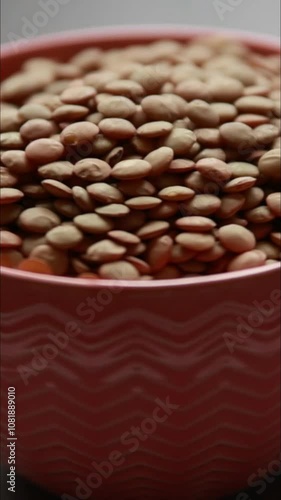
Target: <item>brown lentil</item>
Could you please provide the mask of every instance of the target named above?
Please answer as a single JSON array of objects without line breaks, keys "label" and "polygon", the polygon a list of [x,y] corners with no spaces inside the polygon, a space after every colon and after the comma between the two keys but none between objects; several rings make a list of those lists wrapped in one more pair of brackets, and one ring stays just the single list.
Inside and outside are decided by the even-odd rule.
[{"label": "brown lentil", "polygon": [[122,160],[124,153],[124,149],[121,145],[120,147],[113,148],[111,152],[106,156],[105,161],[112,167],[116,164]]},{"label": "brown lentil", "polygon": [[53,139],[42,138],[44,139],[39,139],[35,140],[28,144],[25,151],[28,159],[29,160],[36,163],[42,164],[59,160],[63,156],[64,150],[64,146],[59,142]]},{"label": "brown lentil", "polygon": [[235,106],[231,104],[222,102],[218,102],[214,103],[211,103],[211,107],[218,115],[220,120],[220,124],[233,121],[237,116],[238,112]]},{"label": "brown lentil", "polygon": [[211,235],[197,233],[188,232],[190,233],[185,233],[179,234],[176,238],[176,242],[185,248],[192,251],[199,252],[208,250],[214,246],[215,242],[215,238]]},{"label": "brown lentil", "polygon": [[281,177],[281,164],[280,149],[274,149],[265,153],[259,160],[258,165],[261,174],[262,174],[267,178],[278,181],[280,181]]},{"label": "brown lentil", "polygon": [[52,119],[57,122],[61,123],[62,122],[70,122],[74,121],[79,120],[86,117],[89,113],[89,109],[85,106],[70,104],[62,105],[58,107],[53,111],[52,115]]},{"label": "brown lentil", "polygon": [[267,196],[266,201],[267,205],[272,213],[278,217],[281,217],[281,193],[280,192],[276,193],[273,193]]},{"label": "brown lentil", "polygon": [[109,263],[102,265],[99,269],[99,273],[100,277],[104,279],[123,280],[137,280],[140,276],[139,272],[136,267],[129,262],[123,261],[118,261],[120,262]]},{"label": "brown lentil", "polygon": [[[138,270],[141,275],[148,275],[151,273],[151,269],[149,265],[144,261],[141,259],[137,257],[132,256],[128,256],[127,258],[126,256],[126,261],[134,265],[134,267]],[[151,279],[154,279],[150,276],[147,276]]]},{"label": "brown lentil", "polygon": [[259,241],[256,246],[257,251],[258,250],[261,250],[266,255],[267,259],[274,259],[278,260],[280,257],[280,248],[272,243],[267,241]]},{"label": "brown lentil", "polygon": [[172,94],[164,94],[162,95],[152,95],[145,97],[142,101],[142,108],[149,121],[164,121],[173,122],[178,119],[186,117],[187,108],[187,104],[185,100],[179,96]]},{"label": "brown lentil", "polygon": [[256,179],[253,177],[247,176],[243,176],[245,177],[238,177],[228,182],[223,188],[224,192],[229,193],[237,193],[246,191],[251,188],[256,184]]},{"label": "brown lentil", "polygon": [[3,132],[5,133],[1,133],[0,140],[0,147],[3,149],[24,149],[25,144],[21,135],[19,132]]},{"label": "brown lentil", "polygon": [[202,194],[198,194],[190,201],[183,203],[182,206],[184,213],[190,215],[209,216],[213,214],[219,210],[221,206],[221,200],[217,197],[213,195],[206,194],[206,195]]},{"label": "brown lentil", "polygon": [[149,173],[150,176],[158,176],[167,170],[174,157],[174,150],[170,147],[162,147],[157,149],[156,149],[145,157],[145,159],[151,166],[151,170]]},{"label": "brown lentil", "polygon": [[19,251],[12,249],[2,249],[0,255],[0,266],[11,268],[16,268],[20,264],[23,259],[22,255]]},{"label": "brown lentil", "polygon": [[193,190],[187,187],[181,186],[174,186],[172,187],[168,187],[160,191],[158,194],[161,199],[167,201],[183,201],[188,200],[194,197],[195,193]]},{"label": "brown lentil", "polygon": [[[26,122],[21,126],[20,131],[21,137],[25,140],[31,142],[37,139],[47,138],[51,136],[56,133],[56,128],[55,124],[47,120],[38,118],[39,119],[31,119]],[[14,147],[10,149],[15,149]]]},{"label": "brown lentil", "polygon": [[8,108],[3,108],[3,104],[1,102],[0,117],[0,124],[1,132],[10,132],[19,130],[21,124],[22,124],[23,120],[19,117],[17,108],[16,107]]},{"label": "brown lentil", "polygon": [[218,236],[219,240],[224,247],[228,250],[235,253],[241,253],[249,251],[255,249],[256,241],[254,235],[247,229],[239,225],[233,224],[229,224],[222,227],[218,230]]},{"label": "brown lentil", "polygon": [[107,118],[99,121],[99,128],[102,133],[107,137],[114,139],[128,139],[132,138],[136,134],[136,130],[134,126],[130,121],[120,118]]},{"label": "brown lentil", "polygon": [[210,78],[207,84],[208,88],[208,91],[212,101],[222,102],[228,103],[232,103],[238,99],[239,97],[243,95],[244,85],[240,81],[233,78],[228,77],[224,76],[217,76]]},{"label": "brown lentil", "polygon": [[18,179],[16,176],[9,172],[9,171],[6,167],[0,166],[0,185],[1,189],[3,187],[8,188],[13,187],[18,183]]},{"label": "brown lentil", "polygon": [[149,196],[141,196],[137,197],[128,199],[125,203],[129,208],[136,210],[145,210],[152,209],[159,206],[161,203],[161,199],[155,197]]},{"label": "brown lentil", "polygon": [[245,216],[248,221],[252,223],[265,223],[274,220],[275,216],[267,206],[261,206],[248,211],[246,211]]},{"label": "brown lentil", "polygon": [[258,267],[264,265],[266,260],[266,256],[262,251],[258,250],[251,250],[253,251],[246,252],[232,259],[227,268],[228,272],[236,271],[240,271],[246,269]]},{"label": "brown lentil", "polygon": [[22,239],[17,235],[9,231],[4,230],[0,230],[0,247],[6,249],[4,248],[12,249],[16,248],[21,247],[22,243]]},{"label": "brown lentil", "polygon": [[233,162],[229,163],[229,167],[231,170],[231,176],[234,178],[249,177],[258,178],[259,176],[259,169],[254,165],[250,163],[244,162],[240,162],[236,161],[238,162]]},{"label": "brown lentil", "polygon": [[71,188],[59,181],[52,179],[47,179],[43,181],[42,180],[41,184],[46,191],[56,197],[63,198],[72,198],[72,192]]},{"label": "brown lentil", "polygon": [[122,194],[118,189],[111,185],[104,183],[98,183],[87,186],[87,191],[91,198],[105,204],[117,203],[121,203],[125,200]]},{"label": "brown lentil", "polygon": [[36,103],[28,103],[20,108],[18,111],[18,115],[20,119],[26,121],[34,119],[45,119],[47,120],[51,118],[51,113],[50,109],[46,106],[42,104]]},{"label": "brown lentil", "polygon": [[118,261],[125,255],[126,251],[126,247],[120,245],[110,240],[105,239],[98,242],[89,247],[86,254],[88,261],[93,262],[107,262]]},{"label": "brown lentil", "polygon": [[92,199],[88,191],[82,187],[80,186],[74,186],[72,189],[72,193],[73,199],[78,207],[83,211],[85,212],[89,212],[94,211],[95,207],[94,201]]},{"label": "brown lentil", "polygon": [[254,134],[250,126],[244,124],[244,123],[233,122],[231,123],[226,123],[220,126],[220,133],[223,141],[228,145],[235,148],[241,148],[242,151],[242,147],[249,146],[247,147],[253,146],[256,140]]},{"label": "brown lentil", "polygon": [[56,248],[60,249],[65,250],[73,248],[83,240],[83,233],[73,225],[65,225],[63,226],[58,226],[52,229],[46,234],[46,238],[48,243]]},{"label": "brown lentil", "polygon": [[108,93],[114,95],[119,95],[127,97],[136,100],[140,99],[144,94],[144,88],[137,82],[131,80],[127,80],[123,79],[124,80],[117,80],[109,82],[105,84],[103,90]]},{"label": "brown lentil", "polygon": [[153,273],[157,272],[164,268],[170,260],[172,251],[173,244],[173,240],[168,236],[163,236],[158,238],[157,238],[151,242],[149,249],[147,253],[147,261],[150,266]]},{"label": "brown lentil", "polygon": [[75,146],[81,143],[85,142],[89,142],[93,141],[98,134],[99,130],[98,126],[92,123],[88,122],[76,122],[69,125],[61,132],[60,137],[63,144],[67,146]]},{"label": "brown lentil", "polygon": [[112,177],[122,180],[130,180],[143,178],[151,172],[152,168],[148,161],[139,159],[134,159],[132,160],[125,160],[120,162],[114,166],[111,172]]},{"label": "brown lentil", "polygon": [[5,152],[1,154],[1,160],[4,166],[6,166],[8,170],[11,174],[16,174],[22,175],[27,174],[35,170],[34,164],[29,160],[25,152],[16,150],[5,151]]},{"label": "brown lentil", "polygon": [[110,176],[111,172],[111,168],[109,164],[102,160],[95,158],[87,158],[89,159],[84,159],[77,162],[74,167],[73,172],[76,176],[87,182],[98,182],[102,181],[106,179]]},{"label": "brown lentil", "polygon": [[250,210],[257,207],[259,205],[260,205],[263,200],[265,195],[263,190],[258,187],[254,187],[249,189],[246,193],[242,193],[245,195],[245,201],[243,205],[243,210]]},{"label": "brown lentil", "polygon": [[35,235],[24,238],[21,250],[24,256],[28,257],[35,248],[41,245],[47,244],[46,243],[46,237],[44,236],[38,235]]},{"label": "brown lentil", "polygon": [[73,175],[73,165],[69,162],[65,161],[62,161],[58,162],[48,163],[38,168],[38,173],[40,177],[47,179],[51,179],[59,181],[64,181],[70,179]]},{"label": "brown lentil", "polygon": [[278,139],[279,133],[280,133],[279,128],[272,124],[264,124],[266,125],[261,125],[255,128],[254,132],[258,143],[264,145],[265,145],[272,143],[277,137]]},{"label": "brown lentil", "polygon": [[259,96],[245,96],[238,99],[235,103],[235,105],[239,112],[248,113],[266,114],[272,111],[273,107],[273,103],[271,99],[265,97]]},{"label": "brown lentil", "polygon": [[46,232],[60,224],[60,218],[53,212],[48,209],[35,207],[24,210],[20,215],[18,220],[18,224],[21,229],[32,232],[45,234]]},{"label": "brown lentil", "polygon": [[232,172],[229,166],[224,162],[218,159],[212,158],[200,159],[196,164],[196,170],[199,172],[205,177],[216,182],[223,182],[228,181],[231,177]]},{"label": "brown lentil", "polygon": [[24,197],[24,193],[16,188],[5,187],[0,189],[0,204],[3,205],[8,205],[12,203],[18,202],[20,200]]},{"label": "brown lentil", "polygon": [[108,233],[108,236],[115,241],[122,244],[127,245],[136,245],[140,243],[141,239],[136,235],[132,234],[129,232],[118,230],[113,230]]},{"label": "brown lentil", "polygon": [[[205,148],[198,153],[194,158],[194,161],[197,162],[202,159],[210,159],[210,158],[219,160],[225,162],[226,160],[226,153],[223,149],[219,148]],[[199,149],[200,151],[200,146]]]},{"label": "brown lentil", "polygon": [[256,127],[269,123],[269,119],[267,116],[263,115],[246,113],[245,114],[241,114],[235,118],[235,122],[241,123],[246,125],[250,127]]},{"label": "brown lentil", "polygon": [[142,228],[137,231],[137,236],[143,240],[149,240],[153,238],[157,238],[161,236],[167,232],[170,226],[168,222],[164,221],[152,221],[154,222],[149,222],[142,227]]},{"label": "brown lentil", "polygon": [[206,83],[199,80],[191,79],[182,81],[176,85],[175,92],[178,95],[183,98],[187,101],[198,100],[196,99],[203,100],[207,100],[209,95],[209,89]]},{"label": "brown lentil", "polygon": [[153,138],[164,136],[170,133],[173,127],[171,123],[163,121],[154,121],[156,122],[151,122],[143,125],[138,128],[137,130],[137,134],[142,137]]},{"label": "brown lentil", "polygon": [[215,127],[219,124],[220,120],[218,113],[206,102],[202,100],[197,99],[188,104],[187,111],[187,115],[196,125],[200,126],[211,127]]},{"label": "brown lentil", "polygon": [[90,214],[85,214],[74,217],[74,222],[77,227],[83,231],[87,233],[94,234],[103,234],[108,232],[113,229],[113,225],[110,220],[103,217],[97,214],[89,213]]},{"label": "brown lentil", "polygon": [[136,106],[134,102],[126,97],[120,96],[109,96],[100,102],[97,107],[97,110],[101,113],[107,118],[119,118],[126,119],[133,116],[136,111]]},{"label": "brown lentil", "polygon": [[196,142],[196,135],[191,130],[187,130],[179,128],[174,128],[166,138],[162,142],[163,146],[170,148],[174,151],[174,154],[179,156],[184,155],[189,153],[192,147]]},{"label": "brown lentil", "polygon": [[89,86],[77,86],[73,87],[67,88],[61,93],[60,97],[61,101],[66,104],[77,105],[85,104],[85,103],[95,96],[97,92],[96,91],[93,87]]},{"label": "brown lentil", "polygon": [[69,263],[67,255],[64,251],[54,248],[47,244],[43,244],[45,245],[40,245],[35,247],[30,254],[30,257],[39,259],[49,264],[53,271],[57,275],[64,275],[68,269]]},{"label": "brown lentil", "polygon": [[130,208],[128,206],[121,204],[109,204],[101,207],[97,207],[95,210],[96,213],[100,215],[114,218],[117,217],[122,217],[126,215],[130,212]]},{"label": "brown lentil", "polygon": [[170,166],[169,164],[168,172],[175,173],[184,173],[193,171],[195,168],[195,162],[192,160],[178,159],[174,159],[176,160],[171,161]]},{"label": "brown lentil", "polygon": [[194,130],[197,140],[200,144],[201,145],[205,147],[213,147],[215,148],[220,146],[221,144],[221,138],[219,130],[215,128],[200,128],[195,130]]},{"label": "brown lentil", "polygon": [[176,225],[181,231],[202,232],[207,232],[211,231],[216,227],[216,223],[211,219],[205,217],[195,216],[191,216],[189,217],[185,217],[181,218],[176,221]]}]

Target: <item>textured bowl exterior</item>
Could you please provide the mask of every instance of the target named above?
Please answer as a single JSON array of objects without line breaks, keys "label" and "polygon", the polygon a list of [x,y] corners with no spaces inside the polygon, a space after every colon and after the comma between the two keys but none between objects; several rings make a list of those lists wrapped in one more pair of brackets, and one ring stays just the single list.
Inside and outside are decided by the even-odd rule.
[{"label": "textured bowl exterior", "polygon": [[[248,484],[254,487],[258,468],[265,468],[278,457],[280,437],[280,267],[275,265],[267,268],[228,275],[158,283],[138,283],[90,282],[82,279],[71,284],[71,279],[31,276],[23,272],[2,269],[1,286],[2,330],[2,447],[6,465],[7,421],[7,387],[16,387],[17,472],[52,491],[61,495],[63,500],[103,499],[142,500],[217,499]],[[68,57],[70,52],[94,43],[109,46],[170,36],[185,40],[190,34],[189,30],[163,28],[157,31],[109,31],[36,41],[30,47],[24,46],[16,53],[10,49],[4,49],[5,74],[9,74],[28,55],[55,55]],[[277,50],[277,43],[258,39],[255,43],[266,50]]]}]

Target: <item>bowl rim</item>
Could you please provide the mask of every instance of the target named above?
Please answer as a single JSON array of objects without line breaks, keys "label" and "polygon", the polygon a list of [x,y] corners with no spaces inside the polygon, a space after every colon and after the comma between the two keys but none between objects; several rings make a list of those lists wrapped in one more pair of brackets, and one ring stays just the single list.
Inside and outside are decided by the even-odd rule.
[{"label": "bowl rim", "polygon": [[[233,29],[227,29],[219,27],[193,26],[178,24],[150,24],[146,25],[128,25],[99,27],[73,30],[39,36],[27,41],[10,42],[1,44],[1,60],[15,56],[15,43],[17,47],[17,55],[28,56],[29,51],[43,49],[58,48],[75,43],[81,43],[87,45],[93,42],[99,43],[117,40],[126,42],[126,39],[130,38],[130,43],[147,40],[163,38],[181,39],[203,35],[213,35],[217,34],[231,38],[235,38],[253,47],[280,52],[280,37],[267,34],[257,34],[253,32]],[[101,279],[95,280],[62,276],[42,275],[13,269],[5,267],[0,267],[1,277],[9,278],[36,284],[63,286],[67,285],[80,288],[94,288],[99,289],[104,288],[147,289],[166,289],[220,284],[235,280],[243,280],[277,274],[280,269],[280,262],[266,266],[228,273],[219,273],[214,275],[166,280],[149,281],[107,280]]]},{"label": "bowl rim", "polygon": [[107,26],[99,27],[68,30],[36,36],[28,40],[23,38],[15,42],[6,42],[1,45],[1,58],[13,55],[15,50],[15,45],[18,45],[17,52],[23,54],[35,48],[45,48],[60,47],[66,44],[69,45],[73,42],[89,43],[92,39],[98,42],[120,39],[121,40],[131,37],[137,40],[140,38],[149,40],[151,38],[183,38],[187,36],[195,37],[194,36],[218,34],[230,38],[236,37],[241,41],[254,46],[280,51],[280,37],[276,35],[257,33],[245,30],[222,28],[224,27],[210,27],[202,25],[190,26],[186,24],[166,24],[152,24]]}]

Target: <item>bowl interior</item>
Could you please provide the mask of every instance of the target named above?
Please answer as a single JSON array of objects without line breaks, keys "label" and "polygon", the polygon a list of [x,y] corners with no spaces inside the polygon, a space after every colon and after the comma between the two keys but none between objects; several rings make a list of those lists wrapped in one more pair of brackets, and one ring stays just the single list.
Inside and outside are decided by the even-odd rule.
[{"label": "bowl interior", "polygon": [[[239,40],[262,54],[280,54],[280,40],[276,37],[257,35],[240,31],[213,29],[183,26],[132,26],[128,27],[112,27],[78,31],[55,34],[39,37],[33,40],[27,40],[1,45],[1,81],[13,73],[19,70],[24,61],[29,58],[36,57],[47,57],[62,61],[66,61],[80,50],[92,46],[109,49],[152,42],[161,39],[172,39],[180,41],[187,41],[205,35],[216,34]],[[148,282],[140,281],[122,282],[122,286],[137,288],[159,288],[177,286],[196,285],[200,286],[204,283],[213,283],[257,276],[261,274],[280,272],[280,264],[276,263],[268,266],[230,273],[219,274],[210,276]],[[95,281],[83,279],[74,279],[67,277],[50,277],[2,267],[0,272],[7,277],[58,285],[67,284],[74,286],[85,286],[98,288],[108,286],[120,286],[120,281],[112,280],[101,280]]]}]

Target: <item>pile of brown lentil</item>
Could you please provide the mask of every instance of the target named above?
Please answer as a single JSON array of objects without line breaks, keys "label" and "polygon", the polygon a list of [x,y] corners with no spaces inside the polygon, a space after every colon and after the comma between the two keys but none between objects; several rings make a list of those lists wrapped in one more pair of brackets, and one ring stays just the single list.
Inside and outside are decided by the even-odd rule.
[{"label": "pile of brown lentil", "polygon": [[281,231],[280,166],[280,57],[276,54],[261,54],[235,41],[212,36],[183,43],[170,40],[104,51],[98,48],[85,49],[65,63],[43,58],[27,60],[19,72],[6,79],[1,85],[1,265],[31,272],[78,277],[133,280],[170,279],[240,270],[280,262]]}]

